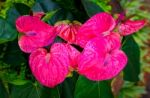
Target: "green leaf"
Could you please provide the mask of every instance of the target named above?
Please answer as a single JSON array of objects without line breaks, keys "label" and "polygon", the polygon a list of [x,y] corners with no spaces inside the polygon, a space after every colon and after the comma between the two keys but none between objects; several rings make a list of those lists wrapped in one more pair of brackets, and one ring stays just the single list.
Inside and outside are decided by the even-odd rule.
[{"label": "green leaf", "polygon": [[146,94],[146,92],[145,87],[135,85],[135,83],[133,82],[125,81],[123,86],[121,90],[120,89],[119,98],[136,98],[140,95],[142,94]]},{"label": "green leaf", "polygon": [[46,12],[55,10],[59,8],[59,6],[54,2],[52,1],[54,0],[36,0],[36,3],[35,4],[32,8],[33,11],[38,12],[36,11],[41,11]]},{"label": "green leaf", "polygon": [[72,77],[70,77],[66,79],[65,80],[61,85],[61,90],[62,88],[61,94],[61,98],[74,98],[74,92],[76,83],[78,78],[78,74],[75,72],[74,72]]},{"label": "green leaf", "polygon": [[125,38],[123,44],[122,50],[123,48],[123,50],[126,54],[128,58],[128,62],[124,70],[124,79],[128,81],[137,82],[139,80],[140,68],[140,50],[138,45],[135,41],[132,36],[128,36],[126,37]]},{"label": "green leaf", "polygon": [[11,92],[11,98],[60,98],[59,91],[57,87],[52,89],[44,87],[40,85],[31,83],[30,82],[24,85],[13,85],[9,86],[11,87],[10,94]]},{"label": "green leaf", "polygon": [[22,3],[14,3],[14,5],[18,12],[22,15],[28,15],[30,13],[31,9],[30,7]]},{"label": "green leaf", "polygon": [[99,12],[103,12],[104,10],[99,6],[95,3],[90,0],[82,0],[82,4],[83,4],[86,11],[89,17],[93,16],[94,15]]},{"label": "green leaf", "polygon": [[90,0],[95,3],[106,12],[110,12],[111,10],[111,6],[109,4],[110,0]]},{"label": "green leaf", "polygon": [[47,12],[46,15],[41,19],[46,22],[47,21],[51,19],[52,17],[59,9],[56,10]]},{"label": "green leaf", "polygon": [[3,56],[0,60],[1,60],[7,64],[11,65],[13,68],[16,67],[17,67],[17,68],[26,63],[27,63],[27,58],[26,60],[18,45],[18,41],[16,40],[14,41],[12,41],[5,44],[2,44],[0,47],[0,54],[3,54]]},{"label": "green leaf", "polygon": [[59,87],[51,88],[43,87],[42,85],[40,92],[41,98],[61,98],[60,95]]},{"label": "green leaf", "polygon": [[74,95],[75,95],[75,98],[114,98],[112,94],[111,88],[110,81],[103,81],[97,82],[91,81],[82,76],[80,76],[77,82]]},{"label": "green leaf", "polygon": [[7,21],[0,17],[0,44],[3,43],[14,40],[17,36],[17,32]]},{"label": "green leaf", "polygon": [[11,93],[10,91],[11,95],[11,98],[41,98],[39,94],[39,89],[37,87],[30,83],[28,83],[24,85],[11,85]]},{"label": "green leaf", "polygon": [[26,80],[17,79],[9,82],[9,83],[16,85],[23,85],[29,82],[30,81]]},{"label": "green leaf", "polygon": [[1,80],[0,81],[0,98],[9,98],[8,93],[3,84]]},{"label": "green leaf", "polygon": [[15,27],[15,23],[16,19],[20,16],[19,12],[17,11],[15,7],[11,7],[7,12],[6,14],[6,18],[7,22],[8,22],[14,27]]}]

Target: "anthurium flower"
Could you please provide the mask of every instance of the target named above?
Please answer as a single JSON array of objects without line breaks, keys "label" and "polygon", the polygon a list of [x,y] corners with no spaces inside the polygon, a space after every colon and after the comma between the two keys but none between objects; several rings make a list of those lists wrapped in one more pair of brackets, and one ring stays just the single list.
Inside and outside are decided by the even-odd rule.
[{"label": "anthurium flower", "polygon": [[68,67],[70,63],[69,64],[68,51],[66,49],[65,45],[58,43],[54,44],[53,44],[50,50],[50,52],[47,52],[47,50],[43,48],[40,48],[32,52],[29,59],[30,68],[31,68],[33,74],[38,81],[42,84],[48,87],[53,87],[57,85],[63,81],[66,77],[69,71]]},{"label": "anthurium flower", "polygon": [[19,31],[21,35],[22,34],[19,39],[19,42],[18,42],[21,49],[23,51],[27,53],[29,53],[36,49],[40,47],[46,46],[52,43],[56,35],[55,31],[54,33],[54,28],[51,26],[41,21],[39,17],[33,16],[22,16],[20,17],[16,20],[16,27],[18,31]]},{"label": "anthurium flower", "polygon": [[76,42],[76,35],[81,25],[81,23],[77,21],[73,21],[71,24],[71,22],[66,20],[67,21],[60,21],[55,24],[56,32],[58,33],[58,37],[59,36],[66,41],[71,44],[75,44]]},{"label": "anthurium flower", "polygon": [[142,28],[143,28],[146,22],[145,20],[138,20],[134,21],[132,20],[128,20],[124,22],[119,26],[119,31],[121,35],[126,36],[132,34],[136,32]]},{"label": "anthurium flower", "polygon": [[113,33],[109,34],[111,35],[107,35],[104,37],[98,37],[94,38],[87,42],[87,43],[84,48],[84,49],[79,58],[78,65],[78,70],[80,74],[86,76],[88,79],[97,81],[110,79],[116,76],[125,66],[127,62],[127,57],[124,52],[120,50],[120,45],[119,36],[117,34]]},{"label": "anthurium flower", "polygon": [[71,65],[75,66],[77,57],[79,52],[72,47],[71,45],[63,43],[56,43],[52,45],[50,50],[49,52],[45,49],[44,48],[40,48],[32,52],[29,58],[29,62],[31,70],[33,74],[38,81],[45,86],[49,87],[53,87],[59,84],[64,81],[65,77],[66,78],[70,71],[70,65]]},{"label": "anthurium flower", "polygon": [[114,29],[116,23],[115,22],[115,21],[111,15],[107,13],[103,12],[104,13],[99,13],[90,18],[90,19],[81,26],[78,33],[77,34],[77,44],[78,44],[82,47],[84,47],[89,40],[98,36],[102,36],[106,35],[110,33],[110,31]]}]

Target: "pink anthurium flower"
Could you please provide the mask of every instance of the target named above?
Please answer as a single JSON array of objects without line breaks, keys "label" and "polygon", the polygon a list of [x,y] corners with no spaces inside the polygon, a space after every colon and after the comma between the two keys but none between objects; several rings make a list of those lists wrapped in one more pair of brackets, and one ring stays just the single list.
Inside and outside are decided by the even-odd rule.
[{"label": "pink anthurium flower", "polygon": [[71,44],[75,44],[76,42],[76,35],[81,25],[81,23],[77,21],[73,21],[71,24],[71,22],[66,20],[67,21],[60,21],[55,24],[56,32],[58,33],[58,37],[59,36],[66,41]]},{"label": "pink anthurium flower", "polygon": [[132,20],[128,20],[126,21],[119,26],[119,31],[121,35],[126,36],[132,34],[136,32],[142,28],[143,28],[146,22],[145,20],[138,20],[134,21]]},{"label": "pink anthurium flower", "polygon": [[78,72],[82,75],[86,76],[88,79],[97,81],[110,79],[116,76],[125,66],[127,62],[127,57],[124,52],[120,50],[120,43],[118,34],[112,33],[109,35],[104,36],[106,37],[96,37],[89,41],[88,42],[85,46],[83,51],[80,56],[78,62]]},{"label": "pink anthurium flower", "polygon": [[69,72],[69,67],[68,67],[70,63],[69,64],[68,52],[64,44],[56,43],[57,44],[53,44],[50,50],[50,52],[47,52],[47,50],[43,48],[40,48],[32,52],[29,59],[30,68],[31,68],[33,74],[38,81],[42,84],[48,87],[53,87],[59,84],[64,81],[64,80]]},{"label": "pink anthurium flower", "polygon": [[19,31],[21,35],[22,34],[19,39],[19,42],[18,42],[21,49],[23,51],[27,53],[29,53],[36,49],[40,47],[46,46],[52,43],[56,35],[55,31],[54,33],[54,28],[51,26],[41,21],[39,17],[31,16],[22,16],[20,17],[16,20],[16,27],[18,31]]},{"label": "pink anthurium flower", "polygon": [[71,45],[63,43],[56,43],[51,46],[50,52],[47,52],[47,50],[43,48],[40,48],[32,52],[30,56],[29,61],[30,67],[33,74],[38,81],[45,86],[49,87],[53,87],[59,84],[64,81],[65,77],[66,78],[70,71],[70,69],[69,69],[71,65],[76,66],[76,63],[77,57],[79,53],[78,51],[74,49]]},{"label": "pink anthurium flower", "polygon": [[78,33],[77,34],[77,44],[78,44],[82,47],[84,47],[89,40],[98,36],[103,36],[109,34],[111,30],[112,31],[113,30],[116,24],[115,21],[111,15],[107,13],[103,12],[104,13],[99,13],[90,18],[90,19],[81,26]]}]

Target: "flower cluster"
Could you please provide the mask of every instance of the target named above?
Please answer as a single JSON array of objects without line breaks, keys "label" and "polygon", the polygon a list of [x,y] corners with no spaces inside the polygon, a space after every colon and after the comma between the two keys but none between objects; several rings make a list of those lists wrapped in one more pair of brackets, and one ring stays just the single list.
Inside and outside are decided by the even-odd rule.
[{"label": "flower cluster", "polygon": [[[146,21],[142,20],[135,21],[129,20],[122,22],[118,27],[115,19],[109,14],[104,12],[105,13],[99,13],[90,18],[88,21],[83,24],[76,21],[72,22],[73,23],[63,21],[59,22],[52,26],[42,21],[41,18],[44,13],[36,13],[31,16],[27,16],[29,15],[19,17],[16,21],[16,27],[20,34],[19,40],[18,42],[21,50],[27,53],[31,53],[29,59],[29,64],[32,72],[35,77],[39,82],[45,86],[49,87],[53,87],[59,84],[64,81],[64,80],[70,72],[75,71],[91,80],[98,81],[110,79],[114,77],[124,68],[127,63],[127,57],[121,49],[121,36],[125,36],[133,33],[137,31],[143,27]],[[53,42],[57,36],[66,41],[63,42]],[[78,48],[75,48],[74,45],[79,46],[84,50],[79,52]],[[113,30],[117,27],[118,31],[116,32]],[[48,49],[45,47],[51,47]]]}]

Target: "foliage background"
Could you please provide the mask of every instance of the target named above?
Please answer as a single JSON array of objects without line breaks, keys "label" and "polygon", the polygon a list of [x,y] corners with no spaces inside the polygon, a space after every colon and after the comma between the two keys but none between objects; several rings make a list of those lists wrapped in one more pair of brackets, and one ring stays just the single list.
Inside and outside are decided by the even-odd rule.
[{"label": "foliage background", "polygon": [[[149,23],[150,17],[148,2],[148,0],[142,1],[144,0],[0,0],[0,98],[143,98],[150,98],[149,95],[150,91],[148,91],[150,78],[150,25]],[[111,80],[95,82],[89,80],[82,76],[79,76],[75,71],[72,77],[68,77],[63,83],[54,88],[48,88],[44,87],[38,83],[32,75],[30,69],[28,65],[28,58],[29,54],[26,54],[20,51],[17,41],[18,41],[18,33],[15,27],[15,20],[20,16],[29,14],[33,11],[34,12],[40,11],[44,11],[47,15],[46,22],[52,25],[56,22],[62,20],[77,20],[83,23],[90,17],[96,13],[105,11],[110,13],[114,15],[123,11],[126,11],[126,16],[135,19],[147,19],[148,23],[143,29],[136,33],[130,36],[125,37],[123,43],[122,48],[127,55],[129,59],[128,63],[126,67],[118,76]]]}]

